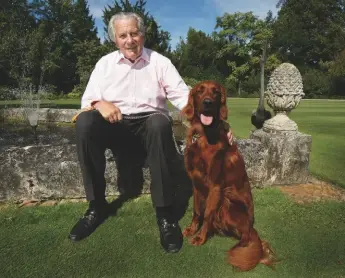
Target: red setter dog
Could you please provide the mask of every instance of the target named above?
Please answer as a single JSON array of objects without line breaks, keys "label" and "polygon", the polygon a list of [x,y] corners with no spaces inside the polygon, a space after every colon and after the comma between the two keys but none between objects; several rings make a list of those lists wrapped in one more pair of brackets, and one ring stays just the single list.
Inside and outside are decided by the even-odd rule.
[{"label": "red setter dog", "polygon": [[273,254],[267,242],[261,240],[253,226],[254,220],[254,210],[251,189],[245,167],[244,161],[238,150],[236,144],[229,145],[227,134],[229,127],[225,121],[227,117],[226,94],[225,89],[214,81],[204,81],[199,83],[190,91],[188,103],[182,112],[190,123],[190,127],[187,134],[187,140],[185,154],[185,161],[186,169],[193,183],[193,194],[194,202],[192,223],[183,232],[184,237],[195,236],[189,241],[194,245],[201,245],[205,243],[208,237],[213,234],[218,234],[237,237],[241,240],[228,252],[228,262],[238,269],[244,271],[252,269],[260,262],[272,267],[274,262]]}]

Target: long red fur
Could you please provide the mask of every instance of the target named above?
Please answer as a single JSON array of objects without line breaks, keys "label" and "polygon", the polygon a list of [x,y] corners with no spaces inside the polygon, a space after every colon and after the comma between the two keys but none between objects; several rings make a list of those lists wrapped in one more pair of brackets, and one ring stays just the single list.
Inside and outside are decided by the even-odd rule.
[{"label": "long red fur", "polygon": [[[235,144],[230,146],[226,135],[228,131],[226,122],[227,116],[226,96],[225,89],[219,84],[212,81],[204,81],[197,84],[190,92],[188,104],[182,111],[191,125],[187,134],[187,144],[185,154],[185,161],[186,169],[193,183],[194,191],[193,219],[191,225],[184,230],[183,235],[189,237],[194,236],[191,240],[192,245],[200,245],[205,243],[207,239],[212,233],[235,236],[241,240],[228,251],[228,261],[232,266],[241,271],[247,271],[253,269],[257,264],[261,263],[272,267],[277,260],[267,241],[262,241],[253,226],[254,222],[254,208],[251,189],[245,167],[244,161]],[[219,141],[215,144],[209,144],[199,117],[202,101],[206,98],[211,99],[219,104],[219,123],[218,127],[219,135]],[[197,142],[193,141],[193,135],[198,134]],[[217,97],[215,92],[220,93]]]}]

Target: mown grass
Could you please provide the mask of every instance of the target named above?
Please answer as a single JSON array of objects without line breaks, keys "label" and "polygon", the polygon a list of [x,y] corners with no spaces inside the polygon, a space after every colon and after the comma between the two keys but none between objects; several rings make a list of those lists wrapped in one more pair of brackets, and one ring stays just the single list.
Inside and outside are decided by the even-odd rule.
[{"label": "mown grass", "polygon": [[[263,239],[268,240],[282,261],[277,264],[275,271],[261,264],[251,271],[246,273],[233,272],[232,267],[226,264],[226,252],[237,242],[229,238],[214,237],[201,247],[191,246],[186,240],[179,254],[165,254],[160,247],[158,231],[149,195],[143,196],[126,204],[120,209],[115,217],[111,217],[88,238],[78,243],[72,243],[66,238],[70,228],[86,208],[86,204],[66,204],[53,207],[41,207],[17,209],[9,208],[0,211],[0,229],[1,277],[8,277],[163,277],[183,277],[188,278],[215,277],[345,277],[345,239],[343,235],[345,228],[345,203],[319,203],[308,205],[296,205],[276,189],[254,190],[256,214],[256,227]],[[191,219],[191,205],[180,223],[184,228]]]}]

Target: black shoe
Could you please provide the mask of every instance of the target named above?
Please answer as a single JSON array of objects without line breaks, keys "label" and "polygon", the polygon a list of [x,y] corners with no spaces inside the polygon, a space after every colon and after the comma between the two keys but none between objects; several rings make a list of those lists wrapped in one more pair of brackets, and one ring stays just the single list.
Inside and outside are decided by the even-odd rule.
[{"label": "black shoe", "polygon": [[170,253],[174,253],[178,252],[181,248],[183,243],[183,238],[180,226],[177,222],[171,222],[169,223],[166,218],[161,218],[157,220],[157,223],[159,227],[160,235],[160,241],[162,246],[166,252]]},{"label": "black shoe", "polygon": [[108,215],[106,207],[104,205],[104,208],[98,209],[92,208],[92,207],[87,210],[84,215],[74,226],[71,231],[69,235],[69,239],[75,242],[83,239],[87,237],[96,230],[97,227],[106,219]]}]

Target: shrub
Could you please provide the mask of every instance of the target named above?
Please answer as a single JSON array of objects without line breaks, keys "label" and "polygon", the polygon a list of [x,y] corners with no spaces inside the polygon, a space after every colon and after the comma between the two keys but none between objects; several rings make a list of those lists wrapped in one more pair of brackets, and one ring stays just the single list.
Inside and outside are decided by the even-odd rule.
[{"label": "shrub", "polygon": [[72,99],[80,99],[82,96],[85,90],[85,86],[80,84],[79,84],[75,86],[71,92],[67,94],[67,98]]},{"label": "shrub", "polygon": [[306,95],[306,97],[311,98],[327,98],[330,93],[331,87],[331,83],[328,74],[316,69],[308,69],[303,75],[303,83],[304,91]]},{"label": "shrub", "polygon": [[0,100],[13,100],[20,99],[21,97],[21,90],[20,90],[17,88],[13,88],[5,86],[0,86]]},{"label": "shrub", "polygon": [[188,86],[194,87],[199,81],[194,78],[186,77],[183,78],[183,79]]}]

